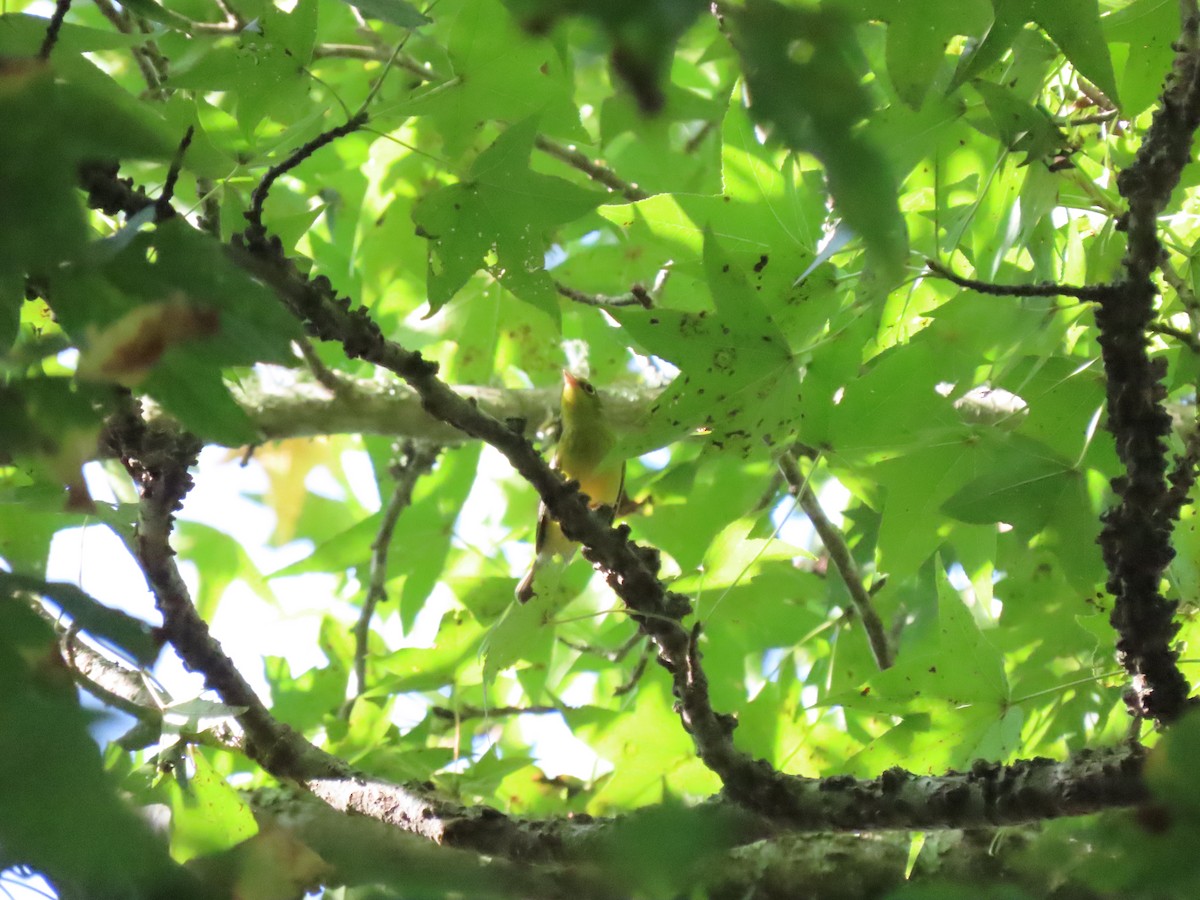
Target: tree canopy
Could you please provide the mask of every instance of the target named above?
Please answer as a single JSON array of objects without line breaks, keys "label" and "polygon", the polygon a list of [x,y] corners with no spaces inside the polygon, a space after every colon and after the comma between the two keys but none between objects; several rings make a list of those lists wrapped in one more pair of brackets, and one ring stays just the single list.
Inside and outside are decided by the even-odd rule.
[{"label": "tree canopy", "polygon": [[[1200,885],[1200,719],[1189,715],[1200,566],[1194,492],[1200,347],[1200,170],[1190,156],[1200,117],[1200,15],[1195,0],[795,0],[436,0],[423,8],[403,0],[7,0],[0,28],[0,871],[44,877],[60,897],[452,897],[1191,897]],[[564,368],[594,385],[628,471],[619,508],[596,507],[552,467]],[[512,595],[533,554],[539,503],[583,551],[542,579],[528,604]],[[109,550],[63,581],[62,547],[100,534]]]}]

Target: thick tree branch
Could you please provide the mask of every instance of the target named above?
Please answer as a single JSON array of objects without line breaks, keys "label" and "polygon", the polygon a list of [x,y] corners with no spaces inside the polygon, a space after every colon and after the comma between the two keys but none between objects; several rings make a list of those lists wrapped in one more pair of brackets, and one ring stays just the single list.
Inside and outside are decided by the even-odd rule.
[{"label": "thick tree branch", "polygon": [[1153,324],[1156,289],[1151,276],[1164,260],[1157,222],[1191,157],[1194,135],[1200,124],[1200,13],[1194,0],[1181,3],[1182,27],[1172,71],[1144,141],[1133,163],[1118,175],[1116,187],[1129,208],[1118,225],[1129,234],[1122,278],[1111,284],[1081,287],[1055,284],[1003,286],[962,278],[934,260],[926,261],[930,271],[964,287],[990,294],[1022,296],[1068,296],[1097,303],[1096,320],[1106,376],[1108,426],[1126,474],[1111,482],[1119,503],[1104,514],[1100,541],[1109,578],[1106,588],[1116,598],[1110,619],[1118,634],[1117,655],[1133,679],[1125,698],[1132,714],[1165,724],[1176,720],[1188,705],[1189,685],[1177,665],[1178,652],[1171,646],[1179,627],[1173,617],[1178,604],[1159,593],[1163,574],[1174,555],[1171,536],[1181,503],[1180,495],[1191,483],[1193,466],[1184,464],[1168,482],[1166,437],[1172,424],[1165,407],[1165,360],[1149,358],[1146,335],[1165,326]]},{"label": "thick tree branch", "polygon": [[246,735],[247,753],[275,775],[300,779],[314,771],[346,775],[350,772],[340,761],[319,750],[276,721],[221,648],[197,612],[177,567],[169,540],[175,515],[192,483],[188,470],[201,446],[194,437],[167,427],[150,427],[143,421],[139,409],[131,402],[110,424],[106,437],[140,490],[138,529],[129,546],[146,577],[163,619],[162,632],[189,669],[203,674],[206,686],[218,693],[226,704],[244,709],[237,717]]},{"label": "thick tree branch", "polygon": [[1172,425],[1165,407],[1165,361],[1149,359],[1146,336],[1153,320],[1156,289],[1151,277],[1162,256],[1157,221],[1190,158],[1194,134],[1200,123],[1200,19],[1192,2],[1188,4],[1171,77],[1133,164],[1118,175],[1118,190],[1129,206],[1124,222],[1128,237],[1123,279],[1107,290],[1095,315],[1107,378],[1108,424],[1127,475],[1112,481],[1120,502],[1105,514],[1100,540],[1110,578],[1106,587],[1116,598],[1110,621],[1118,632],[1117,655],[1134,680],[1125,698],[1133,714],[1167,724],[1182,715],[1190,687],[1176,664],[1178,653],[1171,647],[1179,625],[1173,620],[1177,604],[1164,598],[1159,590],[1163,573],[1173,557],[1171,535],[1177,510],[1168,487],[1166,438]]},{"label": "thick tree branch", "polygon": [[297,791],[276,788],[255,791],[250,798],[257,819],[263,824],[285,829],[319,854],[332,868],[325,885],[410,887],[420,884],[424,895],[494,898],[550,898],[572,897],[581,900],[615,900],[622,895],[599,872],[551,863],[532,866],[525,860],[510,860],[501,855],[483,855],[434,844],[375,819],[346,815]]},{"label": "thick tree branch", "polygon": [[549,859],[561,852],[563,841],[573,833],[569,825],[550,838],[537,826],[511,819],[487,807],[471,808],[437,798],[430,786],[408,787],[373,779],[316,747],[272,716],[219,645],[197,612],[177,568],[169,541],[174,516],[192,483],[188,471],[200,446],[194,438],[162,423],[146,423],[131,401],[109,426],[106,438],[137,484],[141,495],[137,535],[129,540],[131,551],[143,570],[163,618],[162,633],[189,669],[203,675],[207,686],[229,705],[243,709],[236,717],[245,735],[245,752],[276,778],[293,780],[337,809],[378,819],[438,842],[514,858]]},{"label": "thick tree branch", "polygon": [[[1140,756],[1131,751],[1078,757],[1063,763],[1035,759],[1009,767],[982,766],[971,773],[932,777],[893,771],[871,781],[838,778],[821,780],[785,776],[735,750],[730,739],[732,720],[713,711],[696,652],[695,634],[679,621],[688,611],[687,600],[667,591],[656,577],[655,554],[628,541],[626,528],[614,529],[589,510],[574,486],[564,484],[521,435],[436,379],[436,366],[384,338],[366,313],[336,297],[324,279],[307,280],[286,257],[279,243],[253,230],[230,250],[234,259],[270,287],[321,337],[339,341],[350,356],[365,358],[400,375],[414,388],[427,412],[473,437],[490,441],[535,486],[568,535],[586,545],[585,555],[608,570],[610,583],[629,606],[637,623],[652,637],[674,681],[680,713],[702,757],[725,780],[727,796],[786,827],[804,829],[925,828],[1019,822],[1060,815],[1076,815],[1137,802],[1145,797]],[[191,607],[165,541],[170,514],[162,491],[150,491],[144,533],[138,544],[160,603],[176,622],[187,664],[203,672],[228,704],[248,707],[242,718],[255,758],[276,775],[295,778],[335,807],[382,819],[435,840],[528,859],[555,858],[587,829],[580,820],[531,826],[487,809],[466,809],[434,799],[424,791],[364,778],[273,721],[220,651]],[[134,451],[122,455],[147,483],[187,480],[177,461],[161,476]],[[114,447],[130,450],[130,441],[117,438]],[[131,436],[146,427],[139,420]]]},{"label": "thick tree branch", "polygon": [[[346,433],[380,434],[449,446],[469,441],[471,437],[426,412],[416,391],[403,384],[387,384],[340,375],[336,390],[299,376],[292,370],[273,369],[268,372],[251,372],[232,389],[264,440]],[[530,434],[557,416],[561,393],[558,388],[504,389],[486,386],[455,385],[455,391],[494,418]],[[623,395],[610,392],[605,395],[607,416],[617,431],[626,436],[642,434],[647,426],[646,414],[658,393]]]},{"label": "thick tree branch", "polygon": [[[1034,826],[942,831],[930,835],[909,874],[912,836],[904,830],[871,834],[823,833],[770,834],[757,830],[753,821],[737,821],[718,808],[713,818],[733,826],[721,836],[733,847],[725,852],[715,849],[694,875],[702,896],[732,900],[793,900],[799,895],[837,900],[888,895],[910,881],[955,879],[966,885],[1009,885],[1035,896],[1069,896],[1084,900],[1108,896],[1091,890],[1086,881],[1070,883],[1070,873],[1086,869],[1096,848],[1074,841],[1061,843],[1050,871],[1031,864],[1028,853],[1045,836]],[[368,818],[347,819],[304,794],[286,790],[255,790],[249,799],[259,821],[294,833],[334,866],[329,884],[383,882],[421,874],[434,865],[433,875],[450,871],[450,885],[478,897],[487,890],[487,883],[475,888],[477,877],[496,877],[492,885],[529,896],[549,882],[561,896],[586,898],[615,891],[615,896],[629,897],[628,887],[622,890],[594,866],[598,861],[611,873],[615,860],[598,853],[610,823],[595,823],[586,837],[575,842],[565,864],[598,876],[584,881],[560,864],[526,867],[526,885],[508,867],[434,847]],[[1069,861],[1060,854],[1071,852]]]},{"label": "thick tree branch", "polygon": [[78,684],[97,699],[142,721],[161,723],[161,708],[138,670],[110,658],[81,639],[76,628],[66,627],[39,602],[32,602],[31,607],[53,627],[58,636],[63,659]]},{"label": "thick tree branch", "polygon": [[321,338],[340,342],[349,356],[368,360],[400,376],[420,395],[426,411],[471,436],[486,441],[502,453],[519,474],[533,485],[568,537],[584,545],[584,556],[604,569],[611,587],[631,610],[634,619],[658,646],[660,660],[671,673],[682,722],[695,741],[699,755],[736,795],[758,781],[765,770],[732,745],[733,719],[712,709],[706,677],[699,666],[694,633],[680,621],[692,611],[687,598],[669,591],[657,577],[658,553],[629,541],[627,525],[613,528],[598,514],[589,509],[576,484],[566,484],[520,433],[482,412],[436,377],[437,365],[385,338],[364,308],[351,310],[349,300],[337,299],[324,279],[307,280],[285,256],[278,241],[252,228],[235,249],[235,258],[276,291],[284,302]]},{"label": "thick tree branch", "polygon": [[[680,716],[702,759],[723,781],[728,798],[791,829],[959,827],[964,821],[995,824],[1082,813],[1133,803],[1145,798],[1140,756],[1130,751],[1122,755],[1082,755],[1064,763],[1042,760],[1023,761],[1008,767],[981,763],[971,773],[932,777],[892,770],[869,782],[837,778],[820,780],[784,775],[734,748],[731,738],[733,720],[711,708],[706,677],[699,666],[695,629],[686,629],[680,620],[691,611],[687,599],[668,591],[657,578],[656,554],[628,540],[627,527],[613,528],[587,506],[574,484],[565,484],[520,434],[485,414],[438,379],[436,365],[384,338],[365,310],[350,308],[349,301],[336,298],[327,282],[305,278],[284,255],[278,241],[251,232],[234,256],[272,288],[320,337],[341,342],[350,356],[364,358],[402,376],[420,395],[427,411],[470,435],[493,444],[536,489],[569,538],[585,545],[584,555],[607,571],[609,584],[626,603],[633,618],[658,646],[659,660],[671,674]],[[366,793],[349,785],[331,785],[330,803],[343,790],[365,802]],[[367,805],[389,807],[386,787],[378,786],[379,797]]]}]

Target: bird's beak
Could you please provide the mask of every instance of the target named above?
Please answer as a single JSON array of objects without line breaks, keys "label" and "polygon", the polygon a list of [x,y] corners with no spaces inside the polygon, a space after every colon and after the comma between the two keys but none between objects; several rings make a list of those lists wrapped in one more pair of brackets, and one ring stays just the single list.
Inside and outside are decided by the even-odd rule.
[{"label": "bird's beak", "polygon": [[579,381],[569,370],[565,369],[562,372],[563,378],[564,391],[572,392],[579,389]]}]

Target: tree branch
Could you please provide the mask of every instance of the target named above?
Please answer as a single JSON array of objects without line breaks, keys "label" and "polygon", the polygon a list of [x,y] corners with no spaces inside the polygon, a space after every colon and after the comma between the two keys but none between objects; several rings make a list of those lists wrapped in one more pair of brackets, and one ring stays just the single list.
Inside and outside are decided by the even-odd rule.
[{"label": "tree branch", "polygon": [[535,139],[534,147],[578,170],[593,180],[620,194],[628,200],[634,202],[646,199],[651,195],[643,191],[635,184],[624,181],[612,170],[600,163],[592,160],[585,154],[572,146],[566,146],[539,134]]},{"label": "tree branch", "polygon": [[599,308],[614,307],[640,306],[647,309],[653,308],[654,301],[649,292],[639,285],[635,285],[630,291],[623,295],[611,296],[585,293],[555,280],[554,285],[558,294],[580,304]]},{"label": "tree branch", "polygon": [[339,138],[359,130],[367,121],[367,113],[361,110],[341,125],[323,132],[294,151],[282,162],[269,168],[252,192],[250,209],[243,213],[253,228],[263,228],[262,218],[263,206],[275,181],[310,157],[316,152]]},{"label": "tree branch", "polygon": [[1129,207],[1123,223],[1128,235],[1123,279],[1108,287],[1095,316],[1106,374],[1108,424],[1127,475],[1112,481],[1120,502],[1104,514],[1100,542],[1110,577],[1106,588],[1116,598],[1110,619],[1118,634],[1117,656],[1133,678],[1125,699],[1133,714],[1165,724],[1177,719],[1186,708],[1189,686],[1176,663],[1179,654],[1171,647],[1179,626],[1173,619],[1177,604],[1160,595],[1162,574],[1175,553],[1170,543],[1176,511],[1167,482],[1167,444],[1172,421],[1164,406],[1166,362],[1148,357],[1146,335],[1153,318],[1156,289],[1151,277],[1162,257],[1157,221],[1190,158],[1194,134],[1200,123],[1200,21],[1193,3],[1188,3],[1171,76],[1134,163],[1118,175],[1117,187]]},{"label": "tree branch", "polygon": [[[272,368],[267,373],[251,372],[232,388],[241,406],[249,415],[264,440],[346,433],[378,434],[449,446],[461,444],[472,438],[428,413],[422,406],[420,395],[406,384],[382,384],[376,380],[354,378],[339,373],[335,390],[289,370]],[[558,414],[561,392],[558,388],[504,389],[487,386],[456,385],[454,391],[492,417],[529,434]],[[648,423],[646,414],[658,392],[630,395],[606,393],[606,416],[622,435],[635,436],[644,433]]]},{"label": "tree branch", "polygon": [[370,626],[377,604],[387,599],[385,587],[388,575],[388,556],[395,526],[402,512],[411,504],[413,492],[418,480],[431,470],[441,451],[439,447],[427,445],[418,447],[409,441],[391,472],[397,483],[385,509],[376,537],[371,546],[372,551],[368,590],[354,631],[355,641],[354,667],[355,679],[355,693],[344,708],[344,715],[348,719],[356,701],[365,693],[367,686],[366,674]]},{"label": "tree branch", "polygon": [[925,259],[928,272],[950,281],[958,286],[981,293],[998,296],[1033,297],[1046,297],[1065,296],[1088,302],[1100,302],[1105,290],[1103,286],[1078,286],[1055,283],[1042,283],[1023,285],[1004,285],[967,278],[958,275],[941,263],[932,259]]},{"label": "tree branch", "polygon": [[364,308],[351,310],[349,301],[336,298],[326,279],[307,280],[285,256],[279,241],[252,227],[235,247],[235,258],[277,292],[283,302],[322,339],[339,341],[350,358],[362,358],[397,374],[417,391],[427,412],[473,437],[484,440],[502,453],[521,476],[533,485],[568,538],[584,545],[584,556],[604,569],[610,586],[631,610],[633,618],[658,646],[660,660],[671,673],[682,722],[696,744],[699,756],[736,795],[760,782],[764,770],[732,744],[733,718],[712,709],[706,677],[699,665],[692,632],[680,621],[692,612],[689,599],[669,591],[657,577],[658,553],[629,541],[629,526],[611,527],[600,514],[590,510],[576,483],[565,483],[521,434],[482,412],[435,376],[439,366],[387,339]]},{"label": "tree branch", "polygon": [[471,719],[486,719],[503,718],[522,715],[543,715],[563,712],[564,707],[553,705],[538,705],[523,707],[517,706],[481,707],[470,705],[452,707],[434,706],[430,707],[430,713],[439,719],[456,722]]},{"label": "tree branch", "polygon": [[868,642],[877,665],[882,671],[893,664],[893,653],[886,630],[877,612],[844,537],[825,514],[807,481],[801,473],[793,453],[788,452],[780,455],[779,464],[792,494],[797,497],[799,504],[812,523],[845,585],[865,630]]},{"label": "tree branch", "polygon": [[146,577],[163,619],[162,633],[190,670],[202,673],[207,687],[217,692],[226,704],[244,709],[237,717],[246,735],[246,752],[273,775],[301,778],[314,771],[345,776],[349,770],[339,760],[324,753],[275,720],[232,663],[197,612],[177,567],[169,540],[175,514],[192,484],[188,470],[201,446],[191,435],[164,426],[149,427],[132,401],[111,422],[105,436],[140,490],[137,535],[128,539],[130,549]]},{"label": "tree branch", "polygon": [[471,808],[437,798],[429,786],[408,787],[373,779],[318,748],[272,716],[220,646],[198,614],[176,566],[169,539],[174,517],[192,483],[188,470],[200,446],[194,437],[158,423],[146,423],[131,400],[109,425],[106,438],[140,489],[138,532],[127,544],[145,574],[163,619],[162,632],[189,670],[203,674],[206,687],[216,692],[226,704],[243,709],[236,717],[245,734],[245,753],[277,778],[294,780],[335,808],[385,821],[429,839],[484,852],[533,860],[555,858],[572,829],[568,825],[549,840],[542,830],[486,807]]},{"label": "tree branch", "polygon": [[[335,296],[325,278],[308,279],[286,258],[278,241],[253,228],[229,250],[233,259],[269,286],[322,338],[338,340],[351,358],[362,358],[395,372],[408,381],[429,413],[472,437],[491,442],[538,491],[569,537],[586,545],[585,555],[605,568],[614,590],[625,600],[639,626],[651,636],[674,682],[680,715],[703,760],[723,778],[728,798],[787,827],[806,830],[939,827],[1019,822],[1060,815],[1077,815],[1137,802],[1146,796],[1137,751],[1082,755],[1062,763],[1036,760],[932,778],[893,770],[871,781],[837,778],[820,780],[783,775],[735,749],[730,738],[733,720],[712,710],[693,632],[679,621],[689,610],[688,600],[666,590],[656,577],[655,551],[628,542],[628,528],[613,528],[588,509],[574,485],[565,484],[518,433],[436,379],[436,365],[384,338],[366,312]],[[158,425],[126,418],[110,427],[110,441],[143,486],[144,525],[136,547],[174,637],[187,664],[202,673],[228,704],[248,707],[240,718],[247,733],[251,755],[275,775],[294,778],[335,807],[379,818],[434,840],[530,859],[557,858],[567,846],[589,834],[590,825],[576,820],[539,826],[535,836],[530,826],[486,808],[467,809],[432,798],[426,791],[369,779],[313,747],[270,717],[200,622],[173,565],[167,540],[171,507],[183,493],[154,487],[162,482],[186,485],[186,467],[171,455],[171,466],[155,468]]]},{"label": "tree branch", "polygon": [[57,42],[66,13],[70,10],[71,0],[56,0],[55,7],[47,27],[38,55],[40,60],[47,62]]},{"label": "tree branch", "polygon": [[[1109,755],[1082,755],[1062,764],[1043,759],[1020,762],[1008,767],[981,763],[971,773],[932,777],[892,770],[869,782],[837,778],[822,780],[784,775],[733,747],[733,718],[713,710],[697,649],[697,628],[686,628],[681,620],[690,613],[690,601],[668,590],[657,578],[657,553],[628,540],[628,526],[613,528],[598,514],[590,510],[574,483],[564,483],[521,435],[481,411],[436,377],[437,365],[385,338],[364,308],[351,309],[349,301],[336,297],[325,279],[308,279],[287,259],[278,240],[252,231],[234,247],[234,258],[275,290],[282,300],[320,337],[341,342],[350,357],[364,359],[398,374],[418,392],[427,412],[498,449],[538,492],[569,538],[584,545],[584,555],[606,572],[609,585],[627,605],[633,619],[657,646],[659,661],[671,673],[679,715],[702,760],[722,779],[726,797],[789,828],[911,828],[958,826],[962,821],[1011,822],[1082,813],[1137,802],[1145,797],[1140,757],[1129,751],[1115,767]],[[371,807],[392,808],[384,786]],[[336,793],[353,789],[337,785],[326,799],[337,805]],[[355,787],[355,797],[367,796]]]}]

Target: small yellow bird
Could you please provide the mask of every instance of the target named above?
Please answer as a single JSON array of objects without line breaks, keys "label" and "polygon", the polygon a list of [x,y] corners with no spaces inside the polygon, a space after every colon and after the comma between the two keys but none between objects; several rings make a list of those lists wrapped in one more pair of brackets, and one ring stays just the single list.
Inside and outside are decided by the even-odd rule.
[{"label": "small yellow bird", "polygon": [[[603,402],[592,384],[564,370],[561,406],[562,427],[561,436],[551,465],[568,479],[579,481],[581,493],[588,495],[590,507],[610,506],[616,508],[622,495],[625,472],[625,461],[609,457],[616,443],[616,436],[605,419]],[[516,588],[516,598],[525,603],[535,595],[534,581],[539,571],[556,555],[569,560],[578,547],[565,536],[557,522],[552,519],[543,503],[539,508],[535,542],[536,556],[527,573]]]}]

